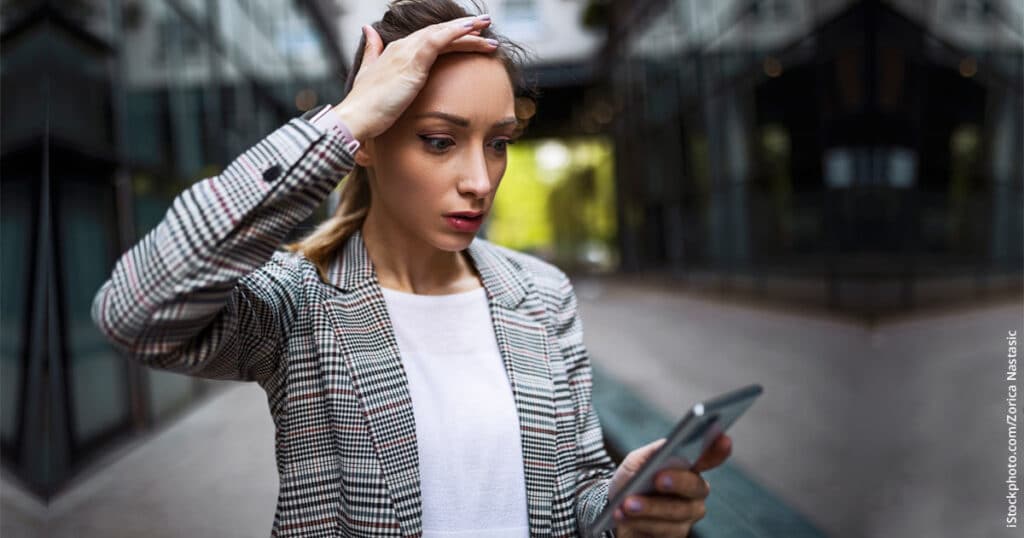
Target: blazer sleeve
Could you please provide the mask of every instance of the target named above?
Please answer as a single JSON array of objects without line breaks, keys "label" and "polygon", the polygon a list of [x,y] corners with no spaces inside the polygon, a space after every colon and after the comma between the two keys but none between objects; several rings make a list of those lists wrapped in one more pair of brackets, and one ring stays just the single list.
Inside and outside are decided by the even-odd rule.
[{"label": "blazer sleeve", "polygon": [[291,229],[310,216],[354,165],[353,158],[340,139],[301,118],[294,118],[239,155],[218,175],[198,181],[176,197],[161,221],[117,260],[110,276],[96,293],[91,306],[92,320],[111,344],[129,358],[151,367],[199,377],[263,382],[276,368],[285,336],[296,315],[302,282],[295,256],[275,251]]},{"label": "blazer sleeve", "polygon": [[[584,536],[587,529],[607,505],[610,480],[617,467],[605,450],[602,429],[596,412],[592,405],[592,369],[588,353],[583,342],[583,327],[574,290],[569,278],[562,273],[559,293],[563,300],[556,317],[557,333],[563,355],[567,362],[567,374],[576,409],[576,459],[578,466],[575,479],[576,495],[576,515],[579,533]],[[602,534],[602,538],[613,538],[616,531],[609,529]]]}]

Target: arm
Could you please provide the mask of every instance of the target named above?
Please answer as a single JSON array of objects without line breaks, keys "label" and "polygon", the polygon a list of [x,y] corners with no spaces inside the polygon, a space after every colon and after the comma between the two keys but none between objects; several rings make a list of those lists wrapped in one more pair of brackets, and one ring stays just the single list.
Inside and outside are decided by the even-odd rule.
[{"label": "arm", "polygon": [[[556,317],[558,341],[567,365],[568,381],[575,401],[576,415],[577,450],[576,458],[578,465],[576,480],[576,517],[581,535],[607,506],[609,482],[617,466],[605,451],[602,431],[597,414],[591,404],[592,380],[591,364],[583,342],[583,327],[576,296],[570,280],[563,273],[559,294],[564,299]],[[606,538],[615,537],[614,530],[608,530],[602,535]]]},{"label": "arm", "polygon": [[148,366],[200,377],[262,381],[276,369],[280,346],[297,310],[296,299],[301,283],[294,256],[274,252],[290,230],[310,215],[354,164],[342,138],[326,135],[324,130],[298,117],[273,132],[231,162],[221,174],[197,182],[175,198],[162,221],[117,261],[110,277],[100,288],[91,304],[92,321],[118,350]]}]

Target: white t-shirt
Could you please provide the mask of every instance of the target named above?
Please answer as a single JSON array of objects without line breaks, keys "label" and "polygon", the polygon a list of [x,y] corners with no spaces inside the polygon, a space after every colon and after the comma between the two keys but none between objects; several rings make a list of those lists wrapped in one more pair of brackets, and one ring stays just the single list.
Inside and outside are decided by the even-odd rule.
[{"label": "white t-shirt", "polygon": [[447,295],[420,295],[382,288],[408,379],[414,412],[419,458],[423,519],[423,538],[524,538],[529,536],[527,502],[518,416],[512,392],[494,335],[485,288]]}]

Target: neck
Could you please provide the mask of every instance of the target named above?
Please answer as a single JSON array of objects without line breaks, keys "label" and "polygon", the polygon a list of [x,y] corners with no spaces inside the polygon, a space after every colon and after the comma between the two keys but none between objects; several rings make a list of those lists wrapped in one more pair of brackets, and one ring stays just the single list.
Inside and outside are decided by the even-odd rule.
[{"label": "neck", "polygon": [[380,285],[385,288],[423,295],[437,295],[457,293],[481,287],[481,283],[471,262],[467,251],[446,251],[435,247],[398,228],[380,217],[371,207],[362,226],[363,243],[374,267]]}]

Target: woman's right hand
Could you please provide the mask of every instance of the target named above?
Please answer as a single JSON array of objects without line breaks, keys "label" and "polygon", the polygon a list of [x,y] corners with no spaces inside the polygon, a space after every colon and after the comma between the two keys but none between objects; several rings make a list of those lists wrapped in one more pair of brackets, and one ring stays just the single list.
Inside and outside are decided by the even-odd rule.
[{"label": "woman's right hand", "polygon": [[425,84],[432,65],[439,55],[450,52],[494,52],[497,43],[475,35],[491,23],[489,14],[456,19],[425,27],[403,38],[389,43],[386,48],[377,32],[369,24],[363,27],[366,43],[361,65],[349,93],[333,110],[341,116],[342,120],[356,138],[361,141],[375,137],[388,129],[408,107]]}]

